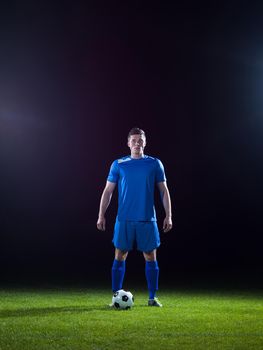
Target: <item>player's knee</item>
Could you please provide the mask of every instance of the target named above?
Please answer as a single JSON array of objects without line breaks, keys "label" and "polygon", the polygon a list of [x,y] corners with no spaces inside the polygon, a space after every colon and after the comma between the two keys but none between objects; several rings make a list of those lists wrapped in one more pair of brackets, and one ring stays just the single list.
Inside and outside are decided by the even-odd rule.
[{"label": "player's knee", "polygon": [[126,260],[128,253],[128,252],[120,250],[121,249],[116,249],[115,252],[115,259],[119,261],[123,261]]},{"label": "player's knee", "polygon": [[144,257],[146,261],[155,261],[156,259],[156,250],[154,250],[150,252],[143,252]]}]

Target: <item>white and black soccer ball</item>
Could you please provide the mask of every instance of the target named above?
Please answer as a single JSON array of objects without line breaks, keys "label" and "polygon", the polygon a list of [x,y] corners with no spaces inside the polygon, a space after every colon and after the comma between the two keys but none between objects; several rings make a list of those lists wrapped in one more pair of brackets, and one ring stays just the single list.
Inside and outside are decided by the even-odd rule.
[{"label": "white and black soccer ball", "polygon": [[134,302],[134,298],[131,292],[130,292],[122,289],[115,292],[112,298],[112,302],[115,308],[118,309],[126,310],[131,308],[133,306]]}]

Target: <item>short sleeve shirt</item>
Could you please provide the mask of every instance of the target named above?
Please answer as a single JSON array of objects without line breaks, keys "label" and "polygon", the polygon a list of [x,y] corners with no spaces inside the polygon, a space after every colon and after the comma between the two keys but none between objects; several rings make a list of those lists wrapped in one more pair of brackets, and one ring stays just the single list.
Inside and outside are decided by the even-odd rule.
[{"label": "short sleeve shirt", "polygon": [[117,217],[119,221],[156,221],[156,214],[154,204],[154,194],[155,186],[157,183],[166,181],[164,169],[162,162],[158,159],[150,156],[144,155],[144,157],[137,159],[131,158],[129,155],[116,160],[112,163],[107,180],[118,184],[118,212]]}]

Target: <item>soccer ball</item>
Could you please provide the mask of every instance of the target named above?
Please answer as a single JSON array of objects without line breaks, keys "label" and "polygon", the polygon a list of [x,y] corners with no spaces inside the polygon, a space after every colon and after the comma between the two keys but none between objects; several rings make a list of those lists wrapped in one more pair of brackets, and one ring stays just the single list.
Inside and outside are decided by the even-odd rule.
[{"label": "soccer ball", "polygon": [[134,302],[134,298],[131,292],[127,291],[125,291],[122,289],[115,292],[112,298],[112,302],[115,308],[118,309],[126,310],[131,308],[133,306]]}]

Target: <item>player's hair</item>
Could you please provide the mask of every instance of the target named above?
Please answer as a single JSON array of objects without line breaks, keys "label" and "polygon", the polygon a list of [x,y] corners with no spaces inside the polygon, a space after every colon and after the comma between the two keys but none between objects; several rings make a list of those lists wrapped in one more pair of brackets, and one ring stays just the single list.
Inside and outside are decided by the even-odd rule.
[{"label": "player's hair", "polygon": [[133,127],[129,132],[128,135],[128,139],[129,139],[131,135],[143,135],[146,139],[146,135],[145,132],[141,129],[137,127]]}]

